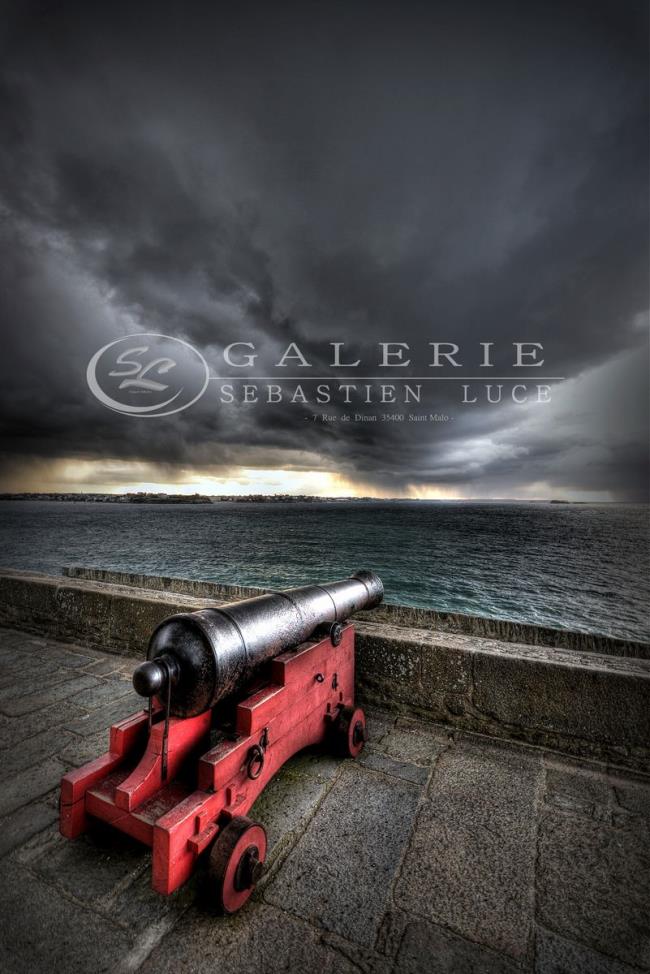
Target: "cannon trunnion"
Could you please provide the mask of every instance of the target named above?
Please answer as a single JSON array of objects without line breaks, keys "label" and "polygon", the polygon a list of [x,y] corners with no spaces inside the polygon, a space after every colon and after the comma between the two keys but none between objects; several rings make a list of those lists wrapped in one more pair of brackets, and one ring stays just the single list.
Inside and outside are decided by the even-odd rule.
[{"label": "cannon trunnion", "polygon": [[222,912],[233,913],[248,900],[263,870],[267,842],[263,827],[247,818],[248,810],[275,772],[296,752],[310,745],[325,744],[341,756],[356,757],[366,741],[365,716],[354,703],[354,626],[345,620],[356,611],[377,606],[383,595],[382,583],[374,573],[362,570],[344,581],[269,594],[245,601],[169,617],[153,632],[146,659],[134,672],[134,687],[148,702],[148,707],[110,727],[109,752],[62,778],[60,832],[72,839],[100,819],[153,847],[152,886],[167,895],[187,880],[201,858],[209,857],[207,886],[212,904]]}]

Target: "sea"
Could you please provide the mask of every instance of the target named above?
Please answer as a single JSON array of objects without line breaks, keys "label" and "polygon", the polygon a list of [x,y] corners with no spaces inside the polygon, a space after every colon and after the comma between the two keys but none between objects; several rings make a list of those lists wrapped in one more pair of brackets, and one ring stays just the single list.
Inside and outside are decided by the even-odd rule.
[{"label": "sea", "polygon": [[176,505],[35,501],[0,501],[0,566],[59,573],[63,566],[86,566],[274,588],[283,588],[342,578],[360,568],[371,568],[383,579],[387,602],[538,624],[646,641],[650,640],[650,525],[648,505],[500,502],[404,501],[180,504]]}]

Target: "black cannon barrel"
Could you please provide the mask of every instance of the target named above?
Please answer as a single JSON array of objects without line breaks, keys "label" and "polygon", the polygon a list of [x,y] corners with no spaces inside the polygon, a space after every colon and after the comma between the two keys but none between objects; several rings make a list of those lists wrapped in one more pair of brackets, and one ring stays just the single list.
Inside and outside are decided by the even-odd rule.
[{"label": "black cannon barrel", "polygon": [[320,625],[343,621],[359,610],[373,608],[382,601],[384,585],[372,571],[360,570],[346,580],[320,585],[307,586],[263,595],[219,607],[179,614],[164,620],[152,633],[146,661],[135,670],[133,681],[136,691],[144,697],[161,696],[170,690],[171,714],[185,717],[199,714],[247,683],[259,665],[311,637]]}]

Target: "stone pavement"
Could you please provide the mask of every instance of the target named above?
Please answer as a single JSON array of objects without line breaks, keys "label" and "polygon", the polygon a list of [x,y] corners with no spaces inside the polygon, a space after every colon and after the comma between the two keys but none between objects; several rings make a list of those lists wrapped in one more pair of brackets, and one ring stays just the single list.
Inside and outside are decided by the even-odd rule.
[{"label": "stone pavement", "polygon": [[629,974],[650,970],[650,779],[613,768],[376,711],[369,718],[370,743],[357,763],[308,752],[293,759],[269,786],[251,813],[269,832],[270,867],[250,904],[235,918],[211,918],[202,907],[195,880],[169,899],[149,890],[150,852],[125,836],[101,830],[70,843],[57,832],[58,782],[63,772],[107,750],[107,726],[141,705],[129,687],[133,661],[3,628],[0,637],[0,972],[215,972],[322,972],[326,974],[509,974],[531,970],[539,974]]}]

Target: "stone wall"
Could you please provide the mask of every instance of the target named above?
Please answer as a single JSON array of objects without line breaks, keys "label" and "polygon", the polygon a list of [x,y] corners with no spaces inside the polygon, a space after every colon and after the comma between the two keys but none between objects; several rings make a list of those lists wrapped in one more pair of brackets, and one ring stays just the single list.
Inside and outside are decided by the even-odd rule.
[{"label": "stone wall", "polygon": [[[455,727],[496,737],[514,739],[641,770],[650,770],[650,660],[608,652],[598,637],[588,646],[583,634],[562,634],[576,637],[574,648],[514,640],[519,630],[507,629],[510,640],[435,628],[433,614],[387,606],[384,610],[360,615],[357,624],[357,680],[360,699]],[[61,577],[7,570],[0,573],[0,624],[133,657],[143,658],[152,628],[168,615],[255,594],[260,590],[163,579],[155,589],[152,577],[75,571]],[[638,646],[638,657],[649,647]]]},{"label": "stone wall", "polygon": [[[638,658],[650,658],[650,645],[636,641],[619,639],[597,634],[554,628],[499,619],[388,604],[384,604],[372,612],[372,618],[403,627],[441,631],[538,646],[544,646]],[[159,591],[167,591],[199,598],[233,600],[255,596],[270,590],[258,588],[179,578],[76,567],[63,567],[63,574],[70,578],[78,578]]]}]

